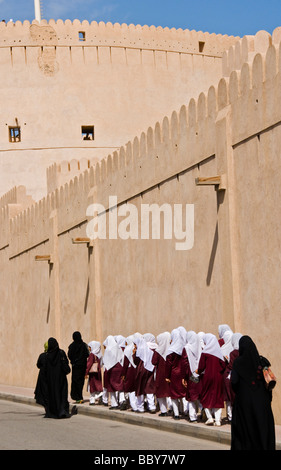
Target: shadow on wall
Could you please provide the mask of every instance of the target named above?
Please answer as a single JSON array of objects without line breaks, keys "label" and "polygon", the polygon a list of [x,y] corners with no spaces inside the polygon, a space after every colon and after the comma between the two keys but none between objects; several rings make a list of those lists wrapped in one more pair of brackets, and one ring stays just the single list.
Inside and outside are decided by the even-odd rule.
[{"label": "shadow on wall", "polygon": [[[215,261],[218,245],[219,238],[218,229],[218,221],[217,221],[214,235],[213,240],[210,258],[208,267],[208,271],[206,281],[207,286],[211,285],[211,280],[214,267]],[[216,191],[217,195],[217,214],[219,213],[220,205],[223,203],[225,195],[225,191]]]}]

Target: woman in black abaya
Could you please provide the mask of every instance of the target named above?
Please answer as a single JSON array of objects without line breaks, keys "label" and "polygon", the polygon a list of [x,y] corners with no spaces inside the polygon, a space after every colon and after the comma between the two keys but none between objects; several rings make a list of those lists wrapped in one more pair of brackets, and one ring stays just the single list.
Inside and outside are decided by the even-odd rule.
[{"label": "woman in black abaya", "polygon": [[64,351],[60,349],[57,340],[54,338],[49,338],[48,343],[48,350],[46,354],[45,365],[45,374],[47,389],[47,402],[45,406],[46,411],[45,418],[68,418],[71,416],[69,412],[68,389],[67,375],[70,371],[69,363],[66,355]]},{"label": "woman in black abaya", "polygon": [[39,370],[36,385],[34,392],[34,397],[36,401],[36,403],[42,405],[45,409],[46,403],[47,391],[47,387],[45,375],[46,354],[48,347],[48,343],[47,341],[44,345],[44,352],[39,355],[36,365]]},{"label": "woman in black abaya", "polygon": [[259,355],[255,344],[249,336],[242,336],[239,342],[239,357],[234,361],[231,376],[231,382],[235,395],[233,407],[231,429],[231,450],[275,450],[275,432],[274,419],[271,407],[272,396],[272,392],[267,390],[263,374],[263,367],[270,365],[267,359]]},{"label": "woman in black abaya", "polygon": [[73,341],[70,345],[68,351],[68,356],[72,366],[71,389],[71,398],[77,402],[75,403],[83,403],[83,389],[87,364],[87,359],[89,355],[89,350],[87,344],[83,342],[80,331],[73,332]]}]

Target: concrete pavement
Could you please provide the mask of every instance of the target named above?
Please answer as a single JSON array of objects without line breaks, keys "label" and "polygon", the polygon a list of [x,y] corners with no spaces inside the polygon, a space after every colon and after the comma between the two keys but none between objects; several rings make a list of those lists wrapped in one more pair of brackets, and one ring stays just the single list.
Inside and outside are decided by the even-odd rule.
[{"label": "concrete pavement", "polygon": [[[207,426],[203,423],[193,424],[184,419],[176,421],[171,417],[160,417],[156,414],[145,413],[140,415],[127,410],[123,411],[119,410],[111,410],[107,407],[101,405],[89,406],[88,394],[84,393],[85,399],[84,403],[77,405],[79,414],[83,414],[88,416],[125,422],[124,423],[144,426],[192,436],[217,442],[230,445],[231,437],[231,430],[229,424],[223,424],[221,427]],[[34,399],[34,389],[0,384],[0,399],[4,399],[27,404],[38,406]],[[281,426],[276,425],[276,449],[281,451]],[[72,403],[70,399],[70,404]]]}]

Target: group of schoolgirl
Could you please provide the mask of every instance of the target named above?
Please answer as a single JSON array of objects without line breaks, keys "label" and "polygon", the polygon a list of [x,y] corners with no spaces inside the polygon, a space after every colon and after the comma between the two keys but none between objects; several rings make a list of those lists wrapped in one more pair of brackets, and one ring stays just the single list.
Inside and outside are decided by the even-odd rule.
[{"label": "group of schoolgirl", "polygon": [[238,355],[238,344],[242,334],[234,333],[228,325],[219,325],[218,330],[219,338],[210,333],[188,331],[182,326],[174,329],[170,332],[164,332],[155,337],[151,333],[144,334],[136,333],[128,337],[109,335],[103,343],[104,353],[102,354],[100,341],[93,341],[88,344],[90,352],[87,365],[86,374],[90,396],[90,405],[101,403],[107,406],[110,401],[110,409],[130,409],[134,412],[139,413],[149,412],[156,413],[157,405],[160,411],[159,416],[167,416],[171,414],[175,420],[185,415],[193,424],[205,411],[205,425],[221,425],[222,410],[226,405],[227,419],[231,421],[234,396],[230,383],[230,377],[233,361]]}]

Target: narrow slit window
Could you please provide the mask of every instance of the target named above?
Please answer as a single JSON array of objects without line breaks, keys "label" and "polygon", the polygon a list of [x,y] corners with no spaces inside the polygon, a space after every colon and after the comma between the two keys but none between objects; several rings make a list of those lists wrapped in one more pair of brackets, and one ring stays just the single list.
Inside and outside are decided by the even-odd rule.
[{"label": "narrow slit window", "polygon": [[206,42],[200,41],[199,42],[199,52],[202,53],[204,49],[205,43]]},{"label": "narrow slit window", "polygon": [[79,41],[85,41],[86,37],[86,35],[84,31],[81,31],[77,34],[79,34]]},{"label": "narrow slit window", "polygon": [[85,140],[94,140],[94,126],[83,126],[81,127],[82,139]]},{"label": "narrow slit window", "polygon": [[21,134],[20,127],[16,126],[18,127],[9,127],[9,141],[12,142],[20,142],[21,140]]}]

